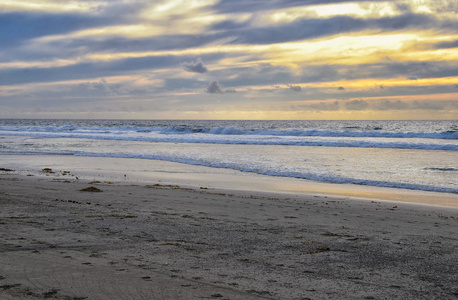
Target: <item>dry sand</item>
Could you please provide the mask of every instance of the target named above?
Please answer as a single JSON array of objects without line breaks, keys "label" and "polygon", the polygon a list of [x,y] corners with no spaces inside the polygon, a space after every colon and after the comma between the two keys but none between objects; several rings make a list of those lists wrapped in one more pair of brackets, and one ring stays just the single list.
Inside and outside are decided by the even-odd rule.
[{"label": "dry sand", "polygon": [[[451,207],[441,207],[308,195],[288,195],[182,187],[157,183],[134,185],[125,181],[92,183],[61,172],[38,176],[29,176],[13,171],[0,171],[0,299],[302,299],[456,299],[458,295],[458,209]],[[96,187],[104,192],[80,191],[88,187]]]}]

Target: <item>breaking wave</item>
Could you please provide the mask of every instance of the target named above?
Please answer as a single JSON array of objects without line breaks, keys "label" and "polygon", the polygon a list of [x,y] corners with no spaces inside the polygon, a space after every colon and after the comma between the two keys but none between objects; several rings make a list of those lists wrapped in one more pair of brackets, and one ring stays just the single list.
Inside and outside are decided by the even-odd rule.
[{"label": "breaking wave", "polygon": [[339,131],[311,129],[313,130],[302,130],[298,129],[286,130],[243,129],[231,126],[225,126],[206,128],[183,126],[159,127],[130,126],[112,127],[80,127],[72,125],[66,125],[64,126],[0,126],[0,132],[33,133],[85,133],[89,134],[106,133],[117,134],[121,135],[131,133],[156,133],[165,135],[174,134],[193,134],[198,133],[212,135],[248,135],[296,137],[363,137],[386,138],[412,138],[441,139],[454,140],[458,139],[458,131],[452,130],[441,132],[402,132],[380,131],[380,127],[367,131],[345,130]]},{"label": "breaking wave", "polygon": [[110,140],[181,143],[237,144],[256,145],[279,145],[304,146],[349,147],[406,149],[431,150],[441,150],[454,151],[458,150],[458,145],[457,141],[458,131],[449,131],[437,133],[411,132],[353,131],[305,130],[246,130],[234,127],[193,128],[185,126],[161,127],[141,127],[134,126],[112,127],[81,127],[69,125],[67,126],[0,126],[0,135],[9,136],[27,136],[43,138],[76,138]]}]

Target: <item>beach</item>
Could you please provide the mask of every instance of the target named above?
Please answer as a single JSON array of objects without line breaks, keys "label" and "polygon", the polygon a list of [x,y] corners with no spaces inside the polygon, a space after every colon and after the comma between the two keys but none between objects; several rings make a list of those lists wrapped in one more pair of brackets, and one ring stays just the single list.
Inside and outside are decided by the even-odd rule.
[{"label": "beach", "polygon": [[[101,158],[44,156],[7,156],[1,156],[0,187],[0,252],[0,299],[289,299],[453,299],[457,298],[458,264],[458,196],[454,194],[382,188],[363,188],[352,185],[327,184],[302,180],[304,189],[300,190],[294,184],[287,186],[277,177],[276,185],[265,176],[220,169],[215,175],[203,167],[166,162]],[[134,163],[142,164],[152,172],[130,172]]]},{"label": "beach", "polygon": [[458,300],[458,0],[259,1],[201,0],[196,1],[92,0],[9,0],[0,3],[0,300],[104,300],[207,299],[344,300],[365,299],[388,300]]}]

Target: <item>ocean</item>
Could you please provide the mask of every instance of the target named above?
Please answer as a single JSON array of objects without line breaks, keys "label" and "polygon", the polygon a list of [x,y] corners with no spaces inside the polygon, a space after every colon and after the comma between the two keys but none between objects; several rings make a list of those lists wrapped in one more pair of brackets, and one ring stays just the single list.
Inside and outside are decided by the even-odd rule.
[{"label": "ocean", "polygon": [[272,176],[278,176],[333,183],[342,183],[450,193],[458,193],[458,121],[247,121],[143,120],[59,120],[1,119],[0,124],[0,155],[49,155],[126,158],[170,161],[186,164],[229,169]]}]

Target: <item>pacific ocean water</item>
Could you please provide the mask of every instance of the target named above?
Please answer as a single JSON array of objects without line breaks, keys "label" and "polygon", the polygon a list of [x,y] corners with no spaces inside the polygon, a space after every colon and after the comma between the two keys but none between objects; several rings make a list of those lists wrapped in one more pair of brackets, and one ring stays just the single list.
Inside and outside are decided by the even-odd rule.
[{"label": "pacific ocean water", "polygon": [[452,193],[458,193],[458,121],[255,121],[138,120],[61,120],[1,119],[0,124],[0,155],[63,155],[161,160],[219,168],[225,168],[273,176],[291,177],[326,182],[377,186]]}]

